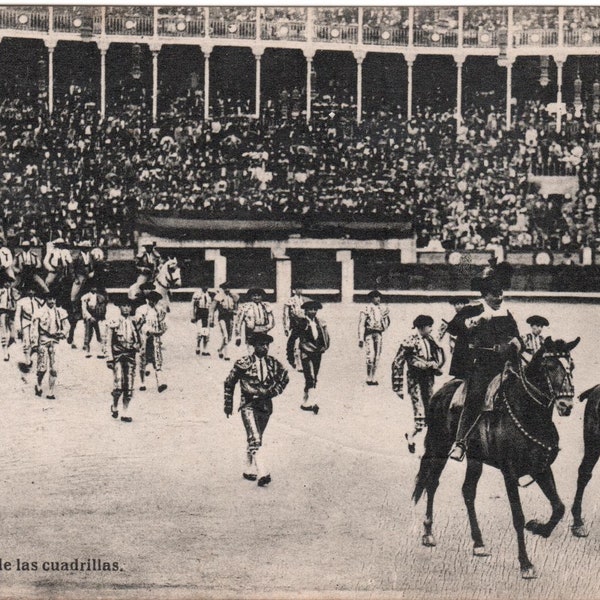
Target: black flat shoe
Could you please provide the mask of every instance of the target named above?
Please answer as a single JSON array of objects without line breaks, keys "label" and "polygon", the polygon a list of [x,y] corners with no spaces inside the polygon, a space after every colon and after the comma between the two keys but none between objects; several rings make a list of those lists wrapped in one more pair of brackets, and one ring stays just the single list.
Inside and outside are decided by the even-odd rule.
[{"label": "black flat shoe", "polygon": [[128,423],[132,422],[132,417],[127,416],[123,416],[120,418],[121,422],[128,422]]},{"label": "black flat shoe", "polygon": [[416,446],[415,442],[408,442],[409,437],[407,433],[405,433],[405,439],[407,440],[409,453],[414,454],[416,450]]},{"label": "black flat shoe", "polygon": [[164,392],[167,388],[168,387],[167,384],[162,384],[158,386],[158,392],[160,393]]},{"label": "black flat shoe", "polygon": [[111,407],[111,414],[114,419],[118,418],[119,414],[118,410],[116,410]]},{"label": "black flat shoe", "polygon": [[35,395],[39,397],[41,397],[43,392],[42,388],[41,388],[36,385],[35,386]]},{"label": "black flat shoe", "polygon": [[247,473],[244,472],[243,474],[243,478],[249,481],[256,481],[257,478],[257,474]]},{"label": "black flat shoe", "polygon": [[46,394],[46,399],[53,400],[57,399],[56,398],[56,396],[52,394],[48,394],[47,396]]},{"label": "black flat shoe", "polygon": [[257,484],[261,487],[268,485],[271,481],[271,476],[269,475],[265,475],[267,476],[264,476],[259,479],[258,480]]}]

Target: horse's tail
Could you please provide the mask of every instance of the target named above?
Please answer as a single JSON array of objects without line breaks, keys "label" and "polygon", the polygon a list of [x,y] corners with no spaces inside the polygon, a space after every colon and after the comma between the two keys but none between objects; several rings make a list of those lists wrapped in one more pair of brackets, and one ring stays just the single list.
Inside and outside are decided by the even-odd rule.
[{"label": "horse's tail", "polygon": [[412,496],[413,502],[417,503],[427,489],[430,482],[439,477],[445,463],[452,444],[452,433],[448,421],[450,404],[453,396],[461,381],[455,379],[444,384],[432,397],[429,404],[428,427],[425,439],[425,453],[421,460],[419,471],[416,477],[415,486]]}]

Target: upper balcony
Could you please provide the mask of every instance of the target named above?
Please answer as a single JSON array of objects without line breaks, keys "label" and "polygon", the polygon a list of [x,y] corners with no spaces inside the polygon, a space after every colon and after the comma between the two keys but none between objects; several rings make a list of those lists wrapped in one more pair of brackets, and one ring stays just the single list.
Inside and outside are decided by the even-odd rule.
[{"label": "upper balcony", "polygon": [[600,43],[600,7],[542,7],[538,6],[494,7],[328,7],[170,6],[162,7],[140,6],[15,6],[0,7],[0,34],[32,37],[36,32],[44,35],[69,34],[66,39],[97,37],[126,41],[151,37],[164,42],[170,38],[175,43],[200,43],[204,40],[252,40],[263,44],[286,45],[314,43],[322,48],[332,46],[361,46],[368,50],[397,48],[401,51],[427,49],[445,52],[464,49],[473,54],[479,49],[488,54],[498,48],[531,53],[543,48],[587,49],[588,54]]}]

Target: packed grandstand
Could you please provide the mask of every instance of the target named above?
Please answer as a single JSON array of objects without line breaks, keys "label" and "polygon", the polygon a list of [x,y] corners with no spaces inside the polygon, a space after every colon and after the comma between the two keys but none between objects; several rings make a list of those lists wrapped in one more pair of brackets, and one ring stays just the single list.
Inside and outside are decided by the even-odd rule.
[{"label": "packed grandstand", "polygon": [[[582,54],[596,43],[599,8],[469,7],[465,9],[353,8],[311,9],[211,7],[208,12],[191,7],[134,7],[47,7],[0,8],[0,192],[2,228],[10,246],[29,240],[39,246],[58,236],[75,245],[84,238],[106,248],[134,247],[138,213],[202,219],[225,218],[411,222],[418,246],[434,250],[539,249],[569,252],[598,246],[598,161],[600,150],[600,85],[597,59]],[[536,178],[550,176],[575,182],[571,193],[543,189]],[[106,89],[102,92],[95,36],[118,40],[104,49]],[[498,54],[512,54],[513,88],[506,91],[506,65],[498,65]],[[262,80],[255,90],[254,57],[262,57]],[[196,47],[170,44],[169,36],[195,39]],[[208,71],[203,66],[201,43],[211,41]],[[414,61],[415,88],[407,92],[406,76]],[[285,35],[285,46],[272,48],[269,41]],[[155,67],[145,45],[154,38]],[[45,35],[57,38],[49,56]],[[439,55],[420,51],[427,46],[439,48]],[[456,62],[461,64],[459,101]],[[206,72],[210,73],[210,91],[206,99]]]}]

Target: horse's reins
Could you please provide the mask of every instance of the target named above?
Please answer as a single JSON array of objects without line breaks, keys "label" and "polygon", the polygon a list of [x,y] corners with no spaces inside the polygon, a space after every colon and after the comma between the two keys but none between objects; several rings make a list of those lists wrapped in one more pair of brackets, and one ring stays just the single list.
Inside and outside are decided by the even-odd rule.
[{"label": "horse's reins", "polygon": [[[517,376],[525,391],[536,403],[545,408],[549,408],[554,402],[556,398],[553,392],[553,387],[549,378],[546,370],[544,370],[545,375],[551,395],[550,398],[545,394],[536,386],[528,380],[524,372],[523,363],[529,364],[529,361],[522,356],[519,362],[518,372],[509,366],[502,374],[501,386],[504,381],[505,373],[510,371]],[[547,461],[554,447],[544,443],[528,432],[514,413],[504,390],[503,394],[506,407],[509,414],[515,425],[524,436],[539,446],[547,452]],[[555,353],[547,353],[545,357],[565,357],[568,355]],[[538,398],[545,398],[547,401],[547,405]],[[568,375],[565,369],[565,374],[563,381]]]}]

